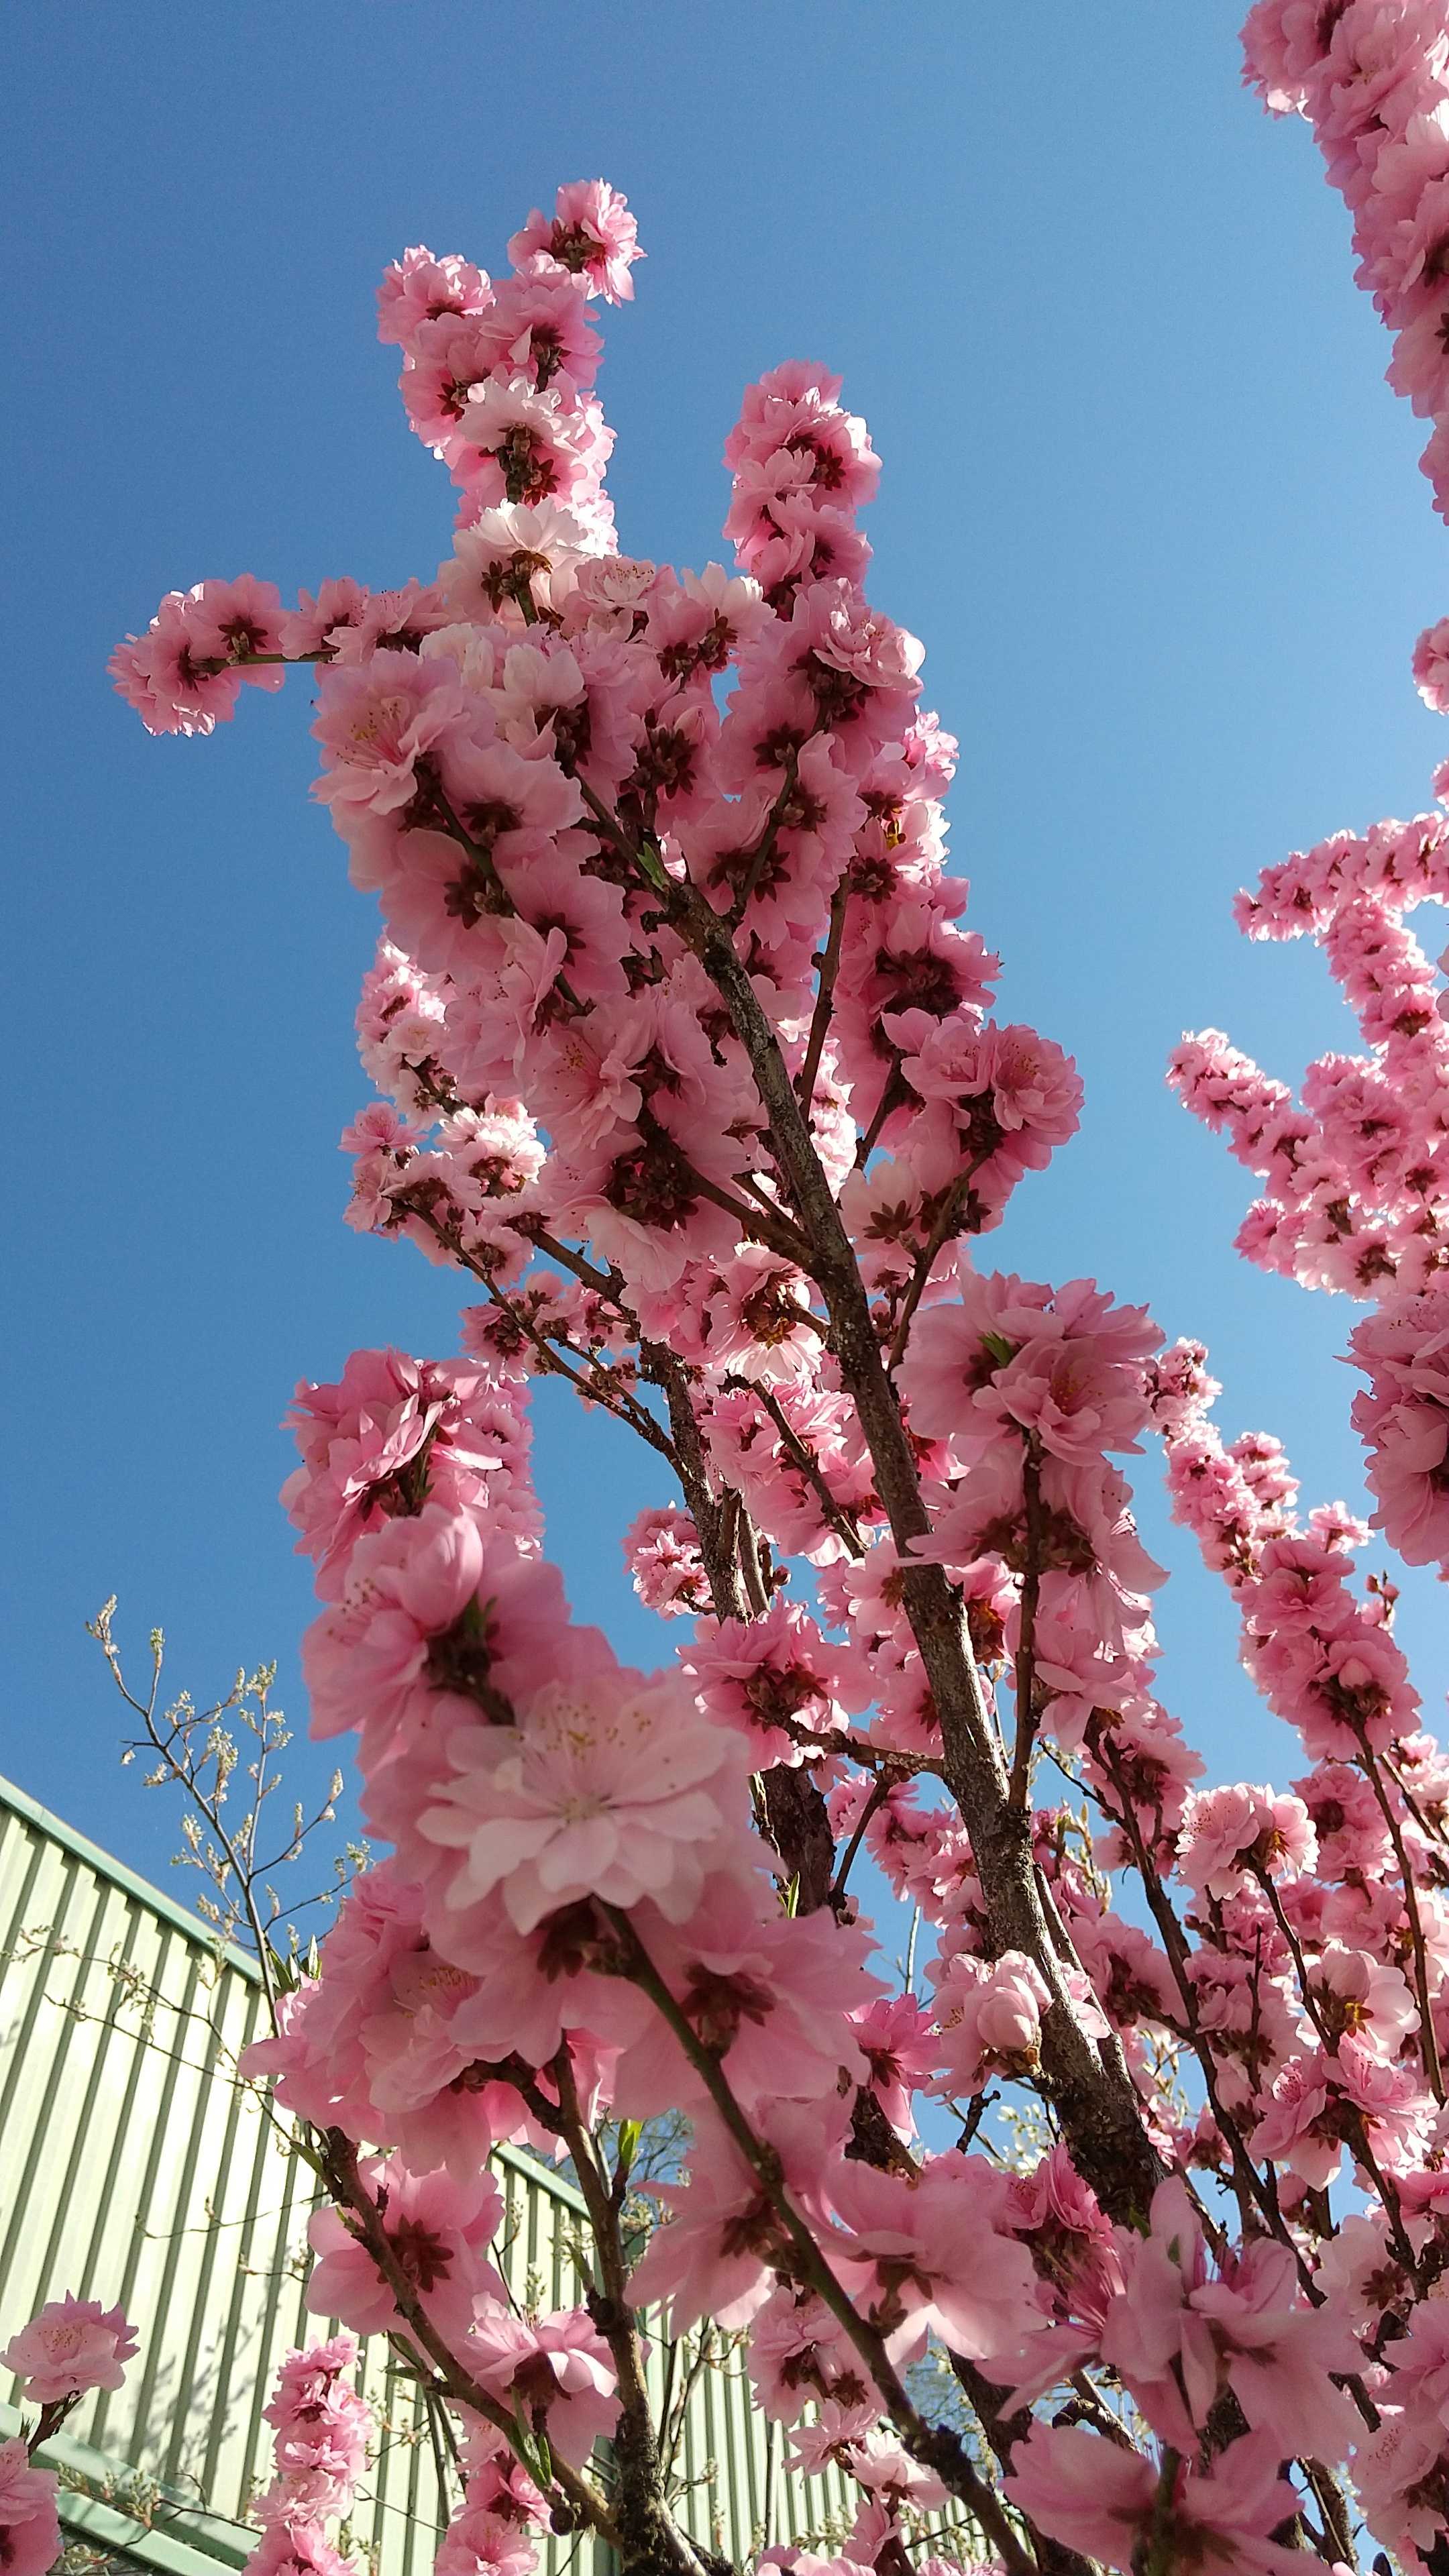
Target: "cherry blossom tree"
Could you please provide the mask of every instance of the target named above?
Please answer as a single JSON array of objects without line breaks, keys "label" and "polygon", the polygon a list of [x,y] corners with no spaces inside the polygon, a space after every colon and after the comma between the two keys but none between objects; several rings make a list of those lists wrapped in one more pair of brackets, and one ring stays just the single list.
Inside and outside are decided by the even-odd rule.
[{"label": "cherry blossom tree", "polygon": [[[384,928],[357,1019],[373,1099],[350,1127],[354,1226],[407,1240],[470,1283],[459,1356],[356,1352],[337,1383],[299,1389],[289,1509],[322,1603],[304,1650],[315,1735],[351,1738],[364,1817],[389,1854],[361,1874],[251,2062],[302,2126],[328,2199],[313,2223],[315,2311],[392,2337],[455,2428],[462,2500],[438,2562],[450,2576],[524,2576],[542,2528],[598,2533],[630,2571],[700,2569],[672,2496],[643,2366],[641,2311],[746,2333],[757,2400],[805,2466],[841,2462],[861,2491],[839,2575],[905,2576],[927,2511],[955,2514],[954,2561],[1043,2576],[1360,2564],[1449,2571],[1449,1774],[1393,1634],[1394,1583],[1359,1566],[1371,1528],[1337,1502],[1305,1507],[1277,1441],[1220,1435],[1206,1355],[1086,1279],[1039,1283],[992,1271],[985,1242],[1018,1186],[1073,1135],[1081,1086],[1058,1045],[996,1011],[998,967],[946,862],[944,801],[957,747],[921,698],[922,648],[865,595],[871,440],[820,367],[786,362],[749,389],[728,443],[732,564],[679,573],[618,550],[596,380],[599,305],[631,299],[640,245],[622,197],[586,181],[527,219],[501,277],[417,247],[387,271],[379,303],[410,423],[459,488],[453,540],[434,580],[379,594],[339,577],[291,607],[251,575],[172,594],[112,667],[152,732],[204,734],[295,663],[313,666],[323,799]],[[1295,1095],[1209,1031],[1177,1050],[1171,1080],[1263,1184],[1239,1241],[1250,1260],[1360,1303],[1350,1340],[1379,1541],[1416,1567],[1449,1560],[1449,1032],[1408,912],[1449,892],[1444,809],[1295,854],[1241,904],[1251,937],[1313,936],[1362,1027],[1363,1053],[1321,1058]],[[1439,0],[1260,0],[1245,30],[1249,75],[1273,109],[1310,118],[1395,344],[1390,378],[1434,424],[1425,466],[1449,515],[1449,13]],[[535,1376],[562,1376],[656,1453],[665,1495],[628,1533],[635,1589],[683,1642],[647,1675],[571,1619],[529,1480],[528,1395]],[[1173,1507],[1235,1599],[1248,1673],[1303,1744],[1299,1778],[1212,1788],[1158,1689],[1148,1558],[1121,1463],[1160,1439]],[[361,2439],[338,2343],[288,2363],[276,2402],[278,2485],[258,2563],[320,2570]],[[593,2280],[579,2308],[520,2317],[501,2295],[489,2151],[505,2139],[569,2161],[588,2208]],[[893,1975],[857,1893],[862,1852],[922,1922],[919,1978]],[[683,2122],[642,2258],[621,2220],[643,2123]],[[1449,706],[1449,620],[1420,640],[1415,677]],[[0,2459],[0,2516],[34,2514],[25,2466]]]}]

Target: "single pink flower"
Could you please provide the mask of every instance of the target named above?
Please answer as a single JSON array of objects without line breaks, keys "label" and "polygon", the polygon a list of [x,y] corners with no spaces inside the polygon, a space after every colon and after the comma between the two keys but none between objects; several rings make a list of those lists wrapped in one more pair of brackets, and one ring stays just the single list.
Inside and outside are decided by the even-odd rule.
[{"label": "single pink flower", "polygon": [[467,2341],[467,2356],[482,2385],[508,2407],[545,2432],[552,2449],[578,2467],[587,2460],[596,2439],[610,2435],[618,2417],[617,2381],[606,2346],[584,2309],[562,2310],[525,2319],[497,2302],[481,2312]]},{"label": "single pink flower", "polygon": [[[358,2169],[363,2186],[376,2205],[383,2234],[412,2292],[437,2328],[447,2336],[466,2333],[481,2298],[503,2295],[499,2275],[483,2253],[503,2214],[498,2185],[486,2173],[459,2180],[443,2170],[415,2176],[395,2157],[385,2163],[369,2161]],[[338,2316],[358,2334],[402,2330],[395,2291],[337,2208],[317,2209],[309,2223],[309,2240],[318,2258],[308,2279],[306,2301],[312,2314]]]},{"label": "single pink flower", "polygon": [[0,2354],[0,2363],[23,2381],[22,2397],[43,2407],[92,2390],[115,2391],[123,2384],[125,2366],[137,2352],[137,2335],[118,2306],[105,2311],[97,2300],[78,2300],[69,2292],[60,2300],[47,2303]]},{"label": "single pink flower", "polygon": [[1051,2002],[1048,1988],[1038,1969],[1023,1953],[1012,1951],[992,1962],[962,1951],[932,1967],[936,1982],[937,2051],[952,2092],[966,2098],[982,2090],[992,2072],[1028,2073],[1037,2067],[1042,2016]]},{"label": "single pink flower", "polygon": [[684,1920],[696,1902],[706,1864],[737,1847],[744,1832],[742,1758],[735,1734],[702,1718],[672,1676],[655,1682],[601,1660],[598,1672],[548,1685],[520,1709],[517,1726],[473,1730],[463,1760],[419,1820],[424,1838],[459,1855],[445,1894],[451,1908],[471,1906],[495,1891],[518,1931],[530,1932],[546,1913],[587,1895],[627,1908],[649,1896],[671,1920]]},{"label": "single pink flower", "polygon": [[1301,2558],[1271,2538],[1272,2531],[1297,2510],[1293,2490],[1280,2475],[1277,2447],[1263,2435],[1248,2435],[1229,2445],[1206,2477],[1177,2465],[1171,2472],[1084,2429],[1036,2425],[1015,2452],[1013,2472],[1005,2480],[1006,2494],[1048,2534],[1131,2576],[1149,2539],[1169,2552],[1160,2563],[1208,2576],[1293,2576]]},{"label": "single pink flower", "polygon": [[46,2576],[60,2555],[61,2539],[56,2499],[57,2481],[52,2473],[32,2468],[24,2440],[17,2436],[0,2443],[0,2563],[7,2576]]}]

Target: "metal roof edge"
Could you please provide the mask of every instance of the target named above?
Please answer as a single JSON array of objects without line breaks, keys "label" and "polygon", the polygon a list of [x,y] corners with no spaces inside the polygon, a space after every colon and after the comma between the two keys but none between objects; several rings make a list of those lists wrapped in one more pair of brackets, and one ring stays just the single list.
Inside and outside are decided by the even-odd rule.
[{"label": "metal roof edge", "polygon": [[[53,2435],[37,2454],[37,2465],[60,2472],[57,2505],[63,2528],[157,2570],[159,2576],[217,2576],[218,2567],[240,2568],[248,2559],[261,2536],[220,2516],[208,2516],[161,2488],[158,2498],[172,2528],[143,2523],[90,2488],[109,2485],[121,2489],[145,2473],[64,2433]],[[19,2408],[0,2401],[0,2436],[22,2435],[26,2424]],[[65,2483],[67,2474],[85,2480],[85,2491]],[[224,2532],[203,2527],[210,2521],[224,2524]]]},{"label": "metal roof edge", "polygon": [[[261,2535],[253,2536],[249,2545],[222,2546],[209,2535],[186,2526],[186,2537],[178,2536],[178,2529],[138,2523],[97,2498],[62,2486],[56,2498],[62,2533],[103,2547],[107,2552],[156,2570],[158,2576],[217,2576],[218,2568],[239,2569],[245,2565]],[[176,2524],[184,2520],[178,2511]]]},{"label": "metal roof edge", "polygon": [[556,2172],[539,2157],[505,2143],[499,2143],[493,2148],[490,2162],[503,2162],[520,2172],[526,2179],[552,2195],[580,2215],[587,2216],[587,2205],[580,2190]]},{"label": "metal roof edge", "polygon": [[179,1929],[196,1944],[215,1954],[219,1947],[226,1964],[255,1983],[260,1983],[259,1966],[234,1944],[219,1943],[214,1929],[200,1916],[188,1910],[76,1830],[4,1776],[0,1774],[0,1806],[4,1806],[85,1862],[88,1867]]}]

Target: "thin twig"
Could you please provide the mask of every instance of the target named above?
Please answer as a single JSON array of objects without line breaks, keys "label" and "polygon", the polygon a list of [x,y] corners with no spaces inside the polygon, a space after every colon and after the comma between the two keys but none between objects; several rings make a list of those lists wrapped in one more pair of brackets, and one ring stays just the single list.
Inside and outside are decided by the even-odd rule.
[{"label": "thin twig", "polygon": [[1438,2104],[1444,2105],[1445,2093],[1432,2014],[1432,2002],[1427,1949],[1412,1870],[1409,1863],[1402,1830],[1380,1778],[1362,1719],[1353,1727],[1359,1744],[1359,1766],[1369,1781],[1392,1840],[1398,1864],[1415,1964],[1415,1976],[1420,2017],[1420,2041],[1426,2076]]}]

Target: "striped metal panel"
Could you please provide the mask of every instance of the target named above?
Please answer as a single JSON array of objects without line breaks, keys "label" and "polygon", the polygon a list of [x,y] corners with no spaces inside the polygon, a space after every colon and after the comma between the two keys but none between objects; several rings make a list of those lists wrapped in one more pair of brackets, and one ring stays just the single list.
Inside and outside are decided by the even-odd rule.
[{"label": "striped metal panel", "polygon": [[[141,2349],[121,2391],[87,2400],[66,2430],[112,2469],[119,2499],[157,2492],[192,2537],[233,2560],[247,2555],[246,2506],[271,2475],[270,2432],[262,2413],[282,2353],[329,2328],[305,2311],[306,2229],[317,2187],[286,2122],[272,2117],[261,2090],[236,2078],[238,2055],[265,2027],[264,1995],[249,1961],[218,1953],[204,1927],[0,1783],[0,2326],[6,2334],[63,2289],[121,2304],[140,2330]],[[384,2340],[365,2345],[358,2382],[376,2410],[383,2437],[353,2515],[353,2535],[384,2576],[424,2576],[439,2529],[439,2491],[425,2410]],[[507,2208],[499,2263],[521,2300],[530,2277],[547,2305],[571,2303],[580,2294],[571,2244],[581,2206],[565,2184],[505,2152],[499,2161]]]},{"label": "striped metal panel", "polygon": [[[306,2224],[317,2186],[285,2123],[234,2073],[240,2052],[265,2024],[257,1972],[238,1952],[219,1953],[205,1926],[0,1780],[0,2341],[63,2290],[123,2306],[141,2332],[141,2350],[120,2393],[95,2395],[71,2420],[63,2444],[80,2476],[143,2524],[151,2515],[176,2544],[236,2563],[248,2553],[247,2502],[270,2477],[269,2429],[261,2416],[281,2354],[323,2328],[305,2312]],[[672,2426],[676,2508],[692,2536],[740,2563],[773,2540],[837,2541],[852,2520],[858,2491],[835,2469],[807,2479],[787,2469],[785,2438],[755,2410],[738,2340],[711,2330],[707,2351],[650,2336],[650,2387]],[[439,2534],[439,2489],[425,2409],[383,2341],[365,2345],[358,2380],[384,2431],[353,2516],[351,2539],[380,2576],[424,2576]],[[569,2305],[579,2299],[580,2196],[545,2168],[504,2148],[495,2161],[506,2208],[497,2260],[520,2304]],[[561,2539],[545,2550],[547,2576],[589,2564],[606,2576],[609,2553]],[[0,2429],[12,2429],[15,2384],[0,2374]]]}]

